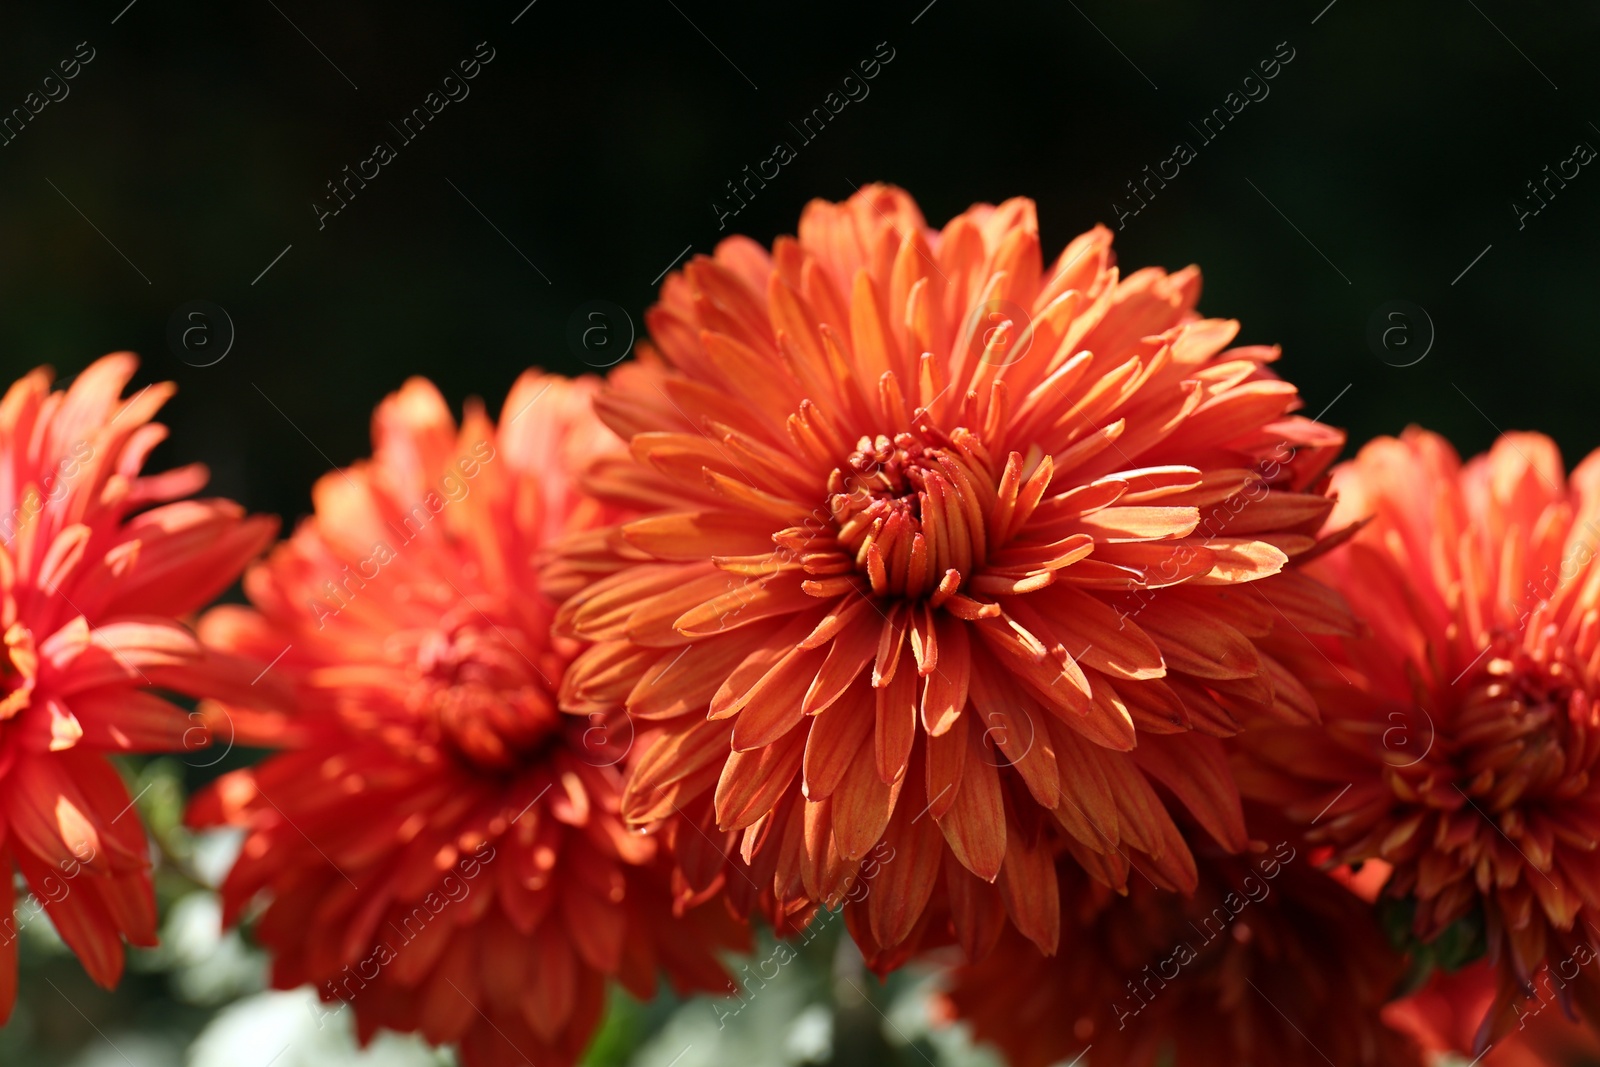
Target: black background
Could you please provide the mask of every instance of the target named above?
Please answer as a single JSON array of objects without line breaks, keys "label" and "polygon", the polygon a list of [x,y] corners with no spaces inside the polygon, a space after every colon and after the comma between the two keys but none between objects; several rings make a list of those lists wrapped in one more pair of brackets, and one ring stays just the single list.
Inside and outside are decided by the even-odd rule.
[{"label": "black background", "polygon": [[[42,362],[69,376],[106,351],[133,348],[145,357],[140,381],[177,379],[160,466],[202,458],[214,468],[214,489],[291,521],[306,511],[315,476],[365,454],[371,408],[412,373],[434,378],[453,404],[478,394],[496,408],[521,368],[585,369],[568,327],[589,301],[611,301],[640,326],[658,277],[686,246],[702,253],[735,229],[765,242],[793,229],[808,198],[841,199],[872,179],[905,185],[937,225],[975,201],[1036,197],[1048,256],[1097,220],[1115,226],[1125,184],[1187,140],[1199,155],[1116,235],[1122,266],[1201,264],[1205,313],[1242,319],[1242,340],[1283,344],[1282,372],[1357,443],[1419,421],[1476,453],[1504,428],[1550,431],[1572,463],[1600,441],[1587,401],[1596,394],[1592,331],[1599,166],[1586,168],[1521,230],[1511,202],[1582,140],[1600,147],[1595,72],[1597,9],[1488,0],[1258,4],[936,2],[731,5],[702,0],[425,6],[254,0],[215,6],[111,2],[8,8],[0,16],[0,112],[17,106],[83,40],[96,57],[0,154],[0,365],[9,379]],[[197,298],[226,308],[238,337],[222,362],[198,369],[177,359],[166,338],[173,310]],[[1396,298],[1424,308],[1437,334],[1425,360],[1403,369],[1381,360],[1366,338],[1373,313]],[[496,57],[411,145],[387,127],[415,106],[483,40]],[[883,41],[895,57],[810,145],[790,129]],[[1210,145],[1188,127],[1223,101],[1283,41],[1295,57]],[[783,139],[799,153],[720,234],[712,201]],[[311,204],[384,139],[399,155],[320,231]],[[1413,342],[1388,360],[1406,362],[1426,347],[1428,326],[1413,315],[1396,336]]]}]

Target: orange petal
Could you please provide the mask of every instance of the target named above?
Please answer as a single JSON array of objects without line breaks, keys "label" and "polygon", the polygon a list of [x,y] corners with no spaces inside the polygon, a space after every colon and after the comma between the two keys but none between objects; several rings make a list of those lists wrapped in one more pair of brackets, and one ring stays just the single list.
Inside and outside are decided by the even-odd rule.
[{"label": "orange petal", "polygon": [[926,679],[923,686],[921,709],[921,724],[930,736],[937,736],[949,730],[967,705],[971,668],[970,644],[965,622],[940,613],[935,618],[935,630],[940,654],[938,666]]},{"label": "orange petal", "polygon": [[1165,674],[1165,666],[1156,644],[1136,625],[1133,617],[1121,615],[1097,596],[1063,585],[1038,598],[1035,607],[1048,621],[1067,652],[1083,665],[1118,678],[1133,679],[1157,678]]},{"label": "orange petal", "polygon": [[1055,955],[1061,932],[1061,912],[1054,856],[1047,837],[1028,843],[1016,826],[1008,830],[1005,862],[996,884],[1009,914],[1019,931],[1047,955]]},{"label": "orange petal", "polygon": [[916,793],[903,796],[908,802],[897,806],[884,839],[890,850],[880,858],[876,852],[867,862],[880,860],[875,880],[870,884],[867,900],[871,929],[876,940],[884,946],[896,946],[905,941],[911,934],[931,898],[942,865],[943,837],[935,820],[927,811],[922,796]]},{"label": "orange petal", "polygon": [[1006,829],[997,762],[992,748],[984,735],[975,730],[968,730],[969,749],[960,785],[953,803],[939,824],[952,851],[963,866],[986,882],[993,882],[1001,870],[1006,848]]},{"label": "orange petal", "polygon": [[676,619],[674,626],[682,634],[692,637],[716,634],[771,618],[785,616],[817,606],[818,601],[803,590],[797,580],[790,574],[781,574],[771,579],[740,581],[730,590],[686,611]]},{"label": "orange petal", "polygon": [[986,958],[1006,928],[1006,909],[997,888],[971,873],[952,852],[946,852],[944,864],[945,884],[950,903],[952,921],[957,937],[970,963]]},{"label": "orange petal", "polygon": [[1235,852],[1243,851],[1247,843],[1246,829],[1238,792],[1222,743],[1212,738],[1194,735],[1155,735],[1142,738],[1132,755],[1135,763],[1171,791],[1223,847]]},{"label": "orange petal", "polygon": [[714,695],[708,708],[708,717],[721,719],[734,715],[748,702],[750,691],[781,665],[793,660],[797,652],[796,640],[810,628],[810,621],[803,617],[790,620],[787,625],[764,635],[760,644],[751,649],[726,677]]},{"label": "orange petal", "polygon": [[876,730],[875,739],[876,763],[878,775],[884,783],[899,782],[905,775],[916,733],[918,677],[911,662],[909,653],[902,653],[903,661],[886,687],[875,689]]},{"label": "orange petal", "polygon": [[[124,963],[123,934],[88,879],[103,880],[89,873],[79,873],[87,881],[68,894],[50,893],[50,887],[58,885],[60,868],[40,861],[29,852],[18,852],[15,857],[19,868],[35,896],[43,905],[56,931],[77,957],[93,981],[104,988],[114,988],[121,976]],[[151,892],[147,878],[143,890]]]},{"label": "orange petal", "polygon": [[879,775],[870,752],[863,746],[857,753],[832,799],[833,831],[840,855],[847,861],[858,860],[874,847],[882,837],[896,803],[904,779],[888,785]]},{"label": "orange petal", "polygon": [[1201,678],[1219,680],[1251,678],[1260,673],[1261,665],[1259,655],[1253,644],[1236,630],[1188,603],[1156,593],[1145,610],[1139,616],[1139,623],[1160,648],[1168,668]]},{"label": "orange petal", "polygon": [[871,640],[883,627],[882,619],[874,609],[858,611],[831,642],[826,659],[816,675],[804,698],[803,709],[806,714],[814,714],[828,707],[842,695],[877,652]]},{"label": "orange petal", "polygon": [[847,699],[837,702],[812,718],[805,746],[803,792],[808,799],[819,800],[832,794],[874,728],[875,714],[873,692],[864,683],[853,686]]},{"label": "orange petal", "polygon": [[802,703],[808,687],[815,675],[819,653],[793,648],[758,681],[743,693],[720,705],[714,701],[713,709],[737,711],[733,736],[733,746],[736,751],[745,751],[771,742],[797,725],[803,717]]},{"label": "orange petal", "polygon": [[730,750],[731,727],[724,721],[703,721],[665,734],[652,744],[634,768],[623,796],[622,812],[629,822],[647,823],[671,813],[680,792],[695,793],[699,790],[685,787],[711,784],[717,781]]},{"label": "orange petal", "polygon": [[531,973],[532,981],[524,988],[521,1003],[521,1018],[546,1043],[553,1042],[573,1013],[577,998],[578,965],[571,946],[559,923],[547,922],[540,925],[534,939]]},{"label": "orange petal", "polygon": [[768,813],[787,789],[800,767],[805,749],[806,730],[793,729],[773,742],[749,751],[735,751],[727,759],[717,786],[715,797],[718,825],[721,830],[737,830],[747,827]]}]

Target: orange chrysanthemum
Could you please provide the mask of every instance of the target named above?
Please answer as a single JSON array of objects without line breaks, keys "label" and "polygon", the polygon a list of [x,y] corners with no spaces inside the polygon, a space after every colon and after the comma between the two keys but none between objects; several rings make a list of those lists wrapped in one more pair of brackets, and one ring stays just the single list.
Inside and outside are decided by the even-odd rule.
[{"label": "orange chrysanthemum", "polygon": [[379,1027],[419,1032],[435,1043],[458,1043],[467,1067],[574,1063],[600,1020],[607,975],[647,998],[662,968],[680,992],[729,986],[715,952],[744,944],[745,934],[719,902],[674,917],[668,868],[654,840],[628,831],[620,817],[621,762],[630,743],[625,724],[575,719],[556,710],[555,691],[578,645],[548,634],[554,607],[532,561],[550,539],[617,516],[578,495],[568,471],[616,441],[590,414],[592,385],[527,374],[512,388],[498,429],[472,404],[459,430],[435,388],[414,378],[376,410],[373,459],[321,478],[314,491],[315,515],[246,578],[253,609],[219,607],[203,620],[207,636],[262,663],[292,691],[293,712],[280,724],[261,709],[228,708],[242,734],[294,749],[222,780],[191,807],[191,822],[247,827],[242,854],[222,888],[230,922],[260,893],[269,901],[256,933],[274,955],[273,981],[282,988],[313,982],[324,1001],[352,1006],[363,1041]]},{"label": "orange chrysanthemum", "polygon": [[124,943],[155,945],[156,917],[147,840],[110,753],[183,751],[209,740],[199,722],[159,694],[220,695],[248,688],[246,666],[207,651],[180,619],[201,609],[235,581],[247,562],[271,542],[277,525],[224,500],[179,500],[203,488],[208,472],[199,464],[145,477],[140,468],[167,429],[149,420],[175,390],[171,382],[149,386],[127,400],[121,394],[137,367],[137,359],[126,352],[101,358],[80,374],[66,391],[51,392],[52,372],[40,368],[14,384],[0,402],[0,698],[0,994],[0,1023],[10,1015],[17,989],[13,872],[18,869],[62,937],[95,981],[110,988],[121,977]]},{"label": "orange chrysanthemum", "polygon": [[1404,973],[1404,961],[1392,950],[1366,903],[1337,879],[1317,869],[1311,856],[1289,838],[1258,843],[1251,853],[1234,857],[1200,846],[1200,881],[1191,898],[1163,892],[1136,878],[1124,898],[1063,868],[1062,952],[1052,960],[1011,932],[985,961],[953,970],[938,1005],[945,1018],[970,1021],[976,1036],[1001,1048],[1012,1067],[1038,1067],[1082,1060],[1126,1067],[1323,1067],[1327,1064],[1405,1067],[1422,1063],[1411,1040],[1380,1023],[1379,1011]]},{"label": "orange chrysanthemum", "polygon": [[1600,903],[1600,563],[1600,452],[1567,477],[1553,442],[1534,434],[1504,435],[1488,454],[1463,465],[1444,439],[1416,429],[1371,443],[1333,475],[1339,501],[1332,522],[1371,518],[1347,549],[1331,553],[1314,568],[1347,596],[1372,633],[1304,653],[1299,669],[1317,690],[1326,728],[1268,728],[1241,736],[1251,758],[1239,766],[1246,791],[1287,807],[1346,862],[1379,857],[1395,866],[1386,892],[1414,907],[1413,933],[1428,942],[1451,930],[1455,947],[1482,936],[1503,980],[1493,1010],[1479,1034],[1479,1046],[1510,1027],[1544,964],[1569,969],[1560,997],[1600,1021]]},{"label": "orange chrysanthemum", "polygon": [[1316,715],[1305,692],[1255,641],[1283,617],[1310,633],[1346,625],[1332,594],[1285,567],[1308,549],[1331,504],[1308,489],[1341,436],[1297,415],[1297,391],[1268,372],[1275,348],[1227,348],[1238,325],[1196,317],[1197,271],[1116,273],[1105,228],[1082,235],[1045,271],[1031,201],[975,207],[935,232],[903,191],[871,186],[839,205],[816,201],[771,252],[735,236],[669,279],[648,322],[658,348],[615,373],[596,410],[632,446],[633,460],[601,463],[591,481],[600,497],[649,514],[568,544],[569,565],[608,575],[565,604],[557,626],[596,643],[568,672],[562,703],[572,709],[625,708],[654,738],[632,769],[624,815],[641,826],[682,813],[755,868],[721,876],[734,896],[834,902],[880,839],[896,851],[859,908],[881,947],[907,943],[940,893],[968,950],[980,952],[1006,913],[1045,950],[1055,949],[1057,838],[1105,884],[1124,885],[1132,855],[1165,887],[1193,889],[1196,869],[1157,789],[1169,791],[1229,848],[1244,846],[1243,822],[1220,743],[1246,711],[1266,709],[1298,721]]}]

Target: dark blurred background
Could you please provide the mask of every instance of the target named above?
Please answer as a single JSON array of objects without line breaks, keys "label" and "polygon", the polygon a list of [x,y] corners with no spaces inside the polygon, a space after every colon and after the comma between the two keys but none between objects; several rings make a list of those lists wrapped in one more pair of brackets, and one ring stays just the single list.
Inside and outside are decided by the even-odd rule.
[{"label": "dark blurred background", "polygon": [[[727,226],[765,242],[791,231],[809,197],[841,198],[871,179],[905,185],[937,225],[973,202],[1023,194],[1037,198],[1049,256],[1078,231],[1138,206],[1126,189],[1186,140],[1197,156],[1123,224],[1116,243],[1123,266],[1201,264],[1206,313],[1242,319],[1244,340],[1284,345],[1283,372],[1356,441],[1421,421],[1477,452],[1502,428],[1543,428],[1575,459],[1600,443],[1586,404],[1600,378],[1590,348],[1600,167],[1585,166],[1520,225],[1513,201],[1538,206],[1524,186],[1600,140],[1594,56],[1600,8],[1483,0],[1267,4],[911,2],[736,5],[694,0],[607,4],[552,0],[421,6],[250,0],[226,6],[114,0],[94,5],[8,5],[0,18],[0,111],[20,106],[75,51],[94,55],[0,152],[0,349],[8,378],[42,362],[69,376],[107,350],[140,351],[146,378],[179,381],[164,461],[208,460],[218,490],[293,521],[318,473],[364,454],[372,406],[411,373],[431,376],[454,403],[476,394],[497,406],[517,372],[531,363],[570,373],[608,362],[653,298],[656,278],[683,252],[711,249],[727,184],[786,140],[798,154]],[[225,359],[203,368],[180,361],[167,337],[173,312],[195,299],[225,308],[237,335]],[[809,145],[792,128],[883,42],[894,57]],[[392,128],[484,41],[494,55],[410,144]],[[314,205],[383,140],[397,156],[320,229]],[[214,357],[228,329],[211,311],[191,338],[190,364]],[[1263,88],[1210,144],[1189,125]],[[1271,81],[1243,83],[1262,61],[1293,51]],[[1387,348],[1368,342],[1374,315],[1389,332]],[[589,352],[572,338],[596,323]]]},{"label": "dark blurred background", "polygon": [[[1595,55],[1600,8],[1494,0],[1298,0],[1290,4],[929,1],[736,4],[699,0],[429,5],[250,0],[224,5],[107,1],[0,8],[0,121],[0,172],[0,369],[6,381],[43,362],[69,377],[108,350],[142,353],[141,381],[178,380],[158,467],[202,458],[214,468],[214,490],[295,521],[318,474],[366,454],[371,408],[410,374],[432,377],[454,404],[478,394],[496,408],[520,369],[601,369],[623,351],[667,268],[736,231],[765,242],[794,230],[803,203],[879,179],[909,188],[935,225],[971,204],[1025,194],[1038,200],[1047,256],[1095,221],[1111,224],[1123,267],[1202,265],[1205,313],[1242,319],[1242,340],[1283,344],[1282,372],[1355,443],[1418,421],[1477,453],[1503,428],[1551,432],[1571,463],[1600,443],[1588,402],[1600,383],[1591,343],[1600,198],[1600,112]],[[720,231],[717,204],[782,141],[797,153]],[[393,128],[474,57],[478,72],[410,143]],[[379,141],[396,153],[336,215],[328,187],[368,160]],[[115,1006],[63,959],[46,970],[100,1019]],[[846,88],[857,96],[808,144],[792,126]],[[1129,193],[1184,142],[1194,154],[1175,176]],[[843,84],[863,60],[891,55],[870,82]],[[1230,117],[1211,141],[1196,128],[1217,108]],[[194,767],[160,772],[193,785]]]}]

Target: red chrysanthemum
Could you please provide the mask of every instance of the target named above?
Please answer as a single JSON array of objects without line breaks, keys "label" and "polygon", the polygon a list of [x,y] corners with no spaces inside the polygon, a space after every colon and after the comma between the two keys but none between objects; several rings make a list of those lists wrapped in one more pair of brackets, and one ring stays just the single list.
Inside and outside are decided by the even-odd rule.
[{"label": "red chrysanthemum", "polygon": [[156,916],[147,840],[110,753],[183,751],[209,740],[199,722],[160,694],[220,695],[248,688],[244,665],[207,651],[181,619],[204,607],[235,580],[248,561],[270,543],[277,527],[271,518],[249,517],[230,500],[179,500],[203,488],[208,472],[198,464],[155,475],[140,475],[146,456],[166,435],[166,427],[149,421],[176,388],[170,383],[151,385],[125,400],[121,394],[138,366],[126,352],[101,358],[80,374],[66,391],[51,392],[52,372],[40,368],[14,384],[0,402],[0,854],[0,1023],[10,1015],[17,989],[18,917],[14,919],[13,871],[17,869],[93,980],[109,988],[123,970],[124,944],[154,945]]},{"label": "red chrysanthemum", "polygon": [[1062,949],[1057,959],[1047,958],[1021,936],[1008,932],[987,960],[953,970],[938,1005],[944,1017],[969,1021],[977,1037],[1001,1048],[1012,1067],[1038,1067],[1078,1061],[1122,1067],[1326,1067],[1405,1067],[1422,1063],[1413,1041],[1382,1024],[1378,1013],[1404,973],[1404,961],[1390,946],[1365,900],[1318,867],[1293,837],[1258,843],[1251,852],[1235,857],[1198,845],[1201,878],[1193,896],[1167,893],[1136,877],[1123,898],[1063,867]]},{"label": "red chrysanthemum", "polygon": [[260,708],[228,707],[241,735],[287,745],[293,750],[223,779],[191,808],[191,822],[247,827],[241,855],[222,888],[227,918],[232,921],[260,894],[268,899],[256,935],[273,952],[275,985],[315,984],[322,1000],[351,1006],[363,1041],[379,1027],[419,1032],[435,1043],[457,1043],[467,1067],[574,1063],[600,1021],[607,975],[648,998],[662,969],[680,991],[728,987],[715,953],[746,938],[719,901],[674,917],[668,868],[653,839],[628,831],[619,815],[622,760],[631,744],[625,724],[573,718],[556,710],[556,690],[578,644],[549,636],[554,607],[532,563],[551,539],[617,516],[577,493],[569,471],[615,441],[589,412],[593,386],[528,373],[512,388],[498,429],[472,404],[459,430],[435,388],[413,379],[376,410],[373,460],[322,477],[314,492],[315,514],[245,580],[254,609],[219,607],[203,620],[207,637],[261,662],[291,690],[292,711],[281,723]]},{"label": "red chrysanthemum", "polygon": [[754,868],[723,876],[733,896],[834,902],[880,839],[896,851],[859,908],[879,945],[908,944],[936,894],[948,899],[958,938],[978,953],[1008,915],[1045,950],[1055,949],[1057,841],[1107,885],[1124,885],[1132,856],[1164,887],[1193,889],[1196,869],[1157,788],[1178,797],[1222,843],[1243,847],[1244,827],[1220,742],[1245,712],[1266,709],[1298,721],[1316,715],[1306,693],[1255,641],[1284,618],[1309,633],[1346,625],[1332,594],[1285,566],[1308,549],[1331,504],[1308,489],[1341,436],[1292,413],[1297,391],[1268,372],[1275,348],[1227,348],[1238,325],[1197,317],[1198,272],[1148,269],[1120,278],[1103,227],[1079,237],[1045,270],[1031,201],[975,207],[935,232],[903,191],[871,186],[839,205],[815,201],[771,252],[735,236],[666,281],[640,364],[619,368],[596,410],[632,447],[633,459],[600,464],[591,482],[600,497],[647,515],[569,545],[568,561],[605,577],[565,604],[557,626],[596,643],[568,672],[563,705],[623,707],[653,737],[631,772],[624,813],[636,825],[686,815]]},{"label": "red chrysanthemum", "polygon": [[1334,844],[1342,861],[1382,858],[1395,867],[1386,892],[1414,907],[1413,933],[1428,942],[1450,930],[1454,956],[1480,932],[1502,979],[1494,1009],[1478,1034],[1479,1046],[1511,1027],[1546,964],[1568,971],[1560,997],[1600,1021],[1600,622],[1600,452],[1567,477],[1555,444],[1538,434],[1503,435],[1488,454],[1463,464],[1443,439],[1416,429],[1371,443],[1333,475],[1339,501],[1332,522],[1371,519],[1348,547],[1329,554],[1312,568],[1343,592],[1372,633],[1303,653],[1299,668],[1316,690],[1327,725],[1313,729],[1270,727],[1240,735],[1251,758],[1240,765],[1241,785],[1310,825],[1312,838]]}]

